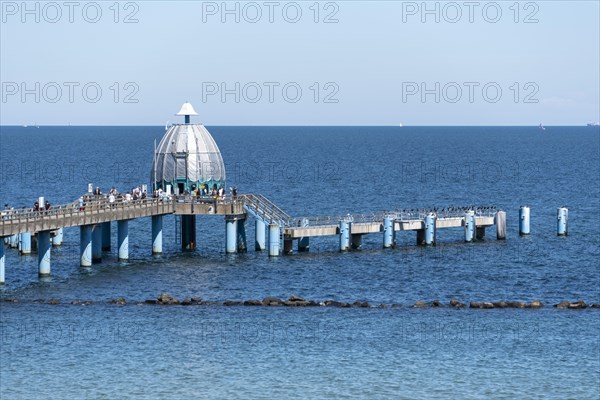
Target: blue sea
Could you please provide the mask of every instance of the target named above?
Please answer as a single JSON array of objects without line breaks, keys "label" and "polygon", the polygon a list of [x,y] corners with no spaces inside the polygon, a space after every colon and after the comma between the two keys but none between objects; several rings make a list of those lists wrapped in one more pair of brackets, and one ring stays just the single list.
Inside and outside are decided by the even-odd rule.
[{"label": "blue sea", "polygon": [[[507,241],[496,241],[494,228],[489,228],[485,240],[464,244],[462,229],[439,230],[435,247],[417,247],[414,232],[398,234],[396,249],[383,249],[381,234],[365,235],[362,250],[340,253],[337,237],[312,238],[310,252],[272,258],[253,250],[254,223],[246,223],[249,252],[225,255],[225,222],[222,216],[197,217],[197,251],[181,252],[174,216],[165,217],[163,256],[151,256],[150,219],[130,221],[130,261],[120,263],[115,255],[116,227],[112,229],[114,249],[90,269],[79,268],[79,228],[66,229],[64,245],[52,249],[52,277],[40,280],[37,275],[37,255],[21,256],[13,249],[6,249],[6,284],[0,288],[0,299],[17,301],[0,303],[0,399],[151,399],[231,398],[506,399],[527,398],[598,399],[600,395],[600,310],[559,310],[551,306],[563,300],[600,304],[600,129],[594,127],[444,127],[208,127],[219,146],[227,168],[227,184],[244,193],[261,193],[292,216],[360,215],[384,210],[479,205],[495,206],[507,212]],[[165,127],[43,127],[0,127],[0,204],[29,208],[40,195],[57,205],[72,202],[92,184],[105,191],[114,186],[122,192],[150,181],[154,142],[163,136]],[[292,294],[311,300],[366,301],[384,308],[286,307],[226,307],[221,302],[276,297],[285,299]],[[541,300],[542,309],[411,308],[417,300],[449,302],[453,297],[463,302]],[[188,306],[162,306],[142,304],[164,292],[177,298],[198,297],[212,304]],[[521,204],[531,206],[531,236],[518,236],[518,211]],[[559,206],[569,207],[569,237],[556,236],[556,213]],[[109,303],[118,296],[128,300],[124,306]]]}]

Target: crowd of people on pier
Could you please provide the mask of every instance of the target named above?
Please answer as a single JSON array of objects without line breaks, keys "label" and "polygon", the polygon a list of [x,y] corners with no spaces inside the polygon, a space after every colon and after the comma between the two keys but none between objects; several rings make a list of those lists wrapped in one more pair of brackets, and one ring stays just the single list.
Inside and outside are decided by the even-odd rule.
[{"label": "crowd of people on pier", "polygon": [[[100,187],[96,186],[94,190],[90,193],[82,195],[73,203],[73,207],[81,212],[85,211],[85,206],[91,202],[106,201],[111,209],[118,203],[124,203],[149,198],[145,187],[139,186],[133,187],[131,190],[124,193],[119,192],[113,185],[107,193],[103,193]],[[200,198],[209,198],[215,200],[224,200],[226,190],[224,186],[219,187],[215,183],[209,189],[209,184],[203,184],[198,186],[194,184],[191,187],[191,191],[185,190],[182,195]],[[29,211],[38,213],[50,211],[53,207],[48,199],[41,205],[37,199],[30,210],[23,206],[21,212]],[[162,201],[167,201],[171,200],[171,196],[159,186],[157,189],[152,192],[152,198]],[[4,208],[1,213],[2,218],[7,218],[18,211],[14,208],[9,206],[9,204],[4,204]],[[237,187],[229,187],[230,196],[235,199],[238,195]]]}]

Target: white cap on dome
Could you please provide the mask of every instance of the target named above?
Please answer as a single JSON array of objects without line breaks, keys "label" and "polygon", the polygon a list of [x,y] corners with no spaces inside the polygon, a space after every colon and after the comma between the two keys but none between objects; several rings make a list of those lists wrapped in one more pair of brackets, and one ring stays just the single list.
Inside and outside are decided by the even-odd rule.
[{"label": "white cap on dome", "polygon": [[196,116],[198,115],[191,104],[192,103],[187,102],[182,105],[182,106],[179,112],[174,115],[181,116],[187,116],[185,115],[192,116],[190,115]]}]

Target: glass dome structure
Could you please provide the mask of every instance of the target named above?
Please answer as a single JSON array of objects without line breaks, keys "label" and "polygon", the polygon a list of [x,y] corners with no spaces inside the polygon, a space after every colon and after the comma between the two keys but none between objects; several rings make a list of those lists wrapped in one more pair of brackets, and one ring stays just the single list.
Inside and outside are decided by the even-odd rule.
[{"label": "glass dome structure", "polygon": [[171,185],[175,194],[182,194],[204,186],[210,191],[211,189],[225,187],[226,176],[224,163],[219,149],[209,131],[201,124],[190,124],[190,116],[197,114],[190,103],[184,103],[180,111],[176,115],[185,116],[185,123],[170,126],[156,148],[151,173],[151,181],[154,189],[167,189],[167,185]]}]

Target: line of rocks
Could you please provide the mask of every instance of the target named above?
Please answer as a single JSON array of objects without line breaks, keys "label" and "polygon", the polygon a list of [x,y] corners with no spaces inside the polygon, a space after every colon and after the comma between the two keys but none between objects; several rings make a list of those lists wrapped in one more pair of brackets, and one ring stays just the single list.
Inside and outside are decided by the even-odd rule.
[{"label": "line of rocks", "polygon": [[[187,298],[181,301],[167,293],[162,293],[155,299],[146,300],[142,303],[136,302],[132,304],[167,305],[179,305],[184,306],[197,305],[249,306],[272,307],[324,307],[347,308],[400,308],[405,306],[398,304],[385,304],[373,305],[366,301],[356,301],[351,303],[332,300],[320,301],[309,300],[293,295],[284,300],[274,297],[267,297],[262,300],[253,299],[242,301],[232,301],[216,302],[204,301],[200,298]],[[478,309],[503,309],[507,308],[522,309],[538,309],[544,307],[543,303],[537,300],[529,303],[509,301],[485,302],[471,302],[466,304],[452,298],[446,307],[457,309],[467,308]],[[564,301],[552,306],[558,309],[575,309],[600,308],[600,304],[596,303],[587,305],[582,299],[574,302]],[[446,306],[437,299],[430,302],[419,300],[406,308],[439,308]],[[122,305],[131,304],[123,297],[108,300],[108,304]],[[59,299],[51,299],[47,301],[35,299],[34,303],[42,303],[54,305],[61,304]],[[95,303],[91,301],[85,301],[75,300],[68,303],[74,305],[90,305]],[[17,299],[2,299],[0,302],[18,303]]]}]

